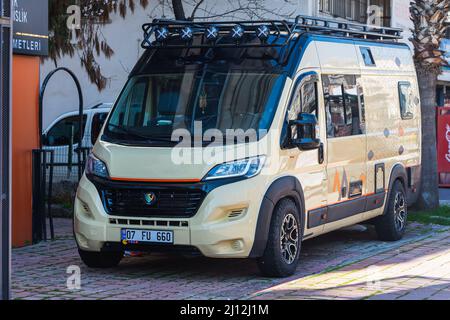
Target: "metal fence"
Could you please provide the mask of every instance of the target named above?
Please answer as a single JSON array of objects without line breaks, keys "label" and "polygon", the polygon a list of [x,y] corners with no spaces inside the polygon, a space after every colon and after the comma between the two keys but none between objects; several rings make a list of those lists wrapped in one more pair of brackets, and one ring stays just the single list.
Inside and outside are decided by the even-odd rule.
[{"label": "metal fence", "polygon": [[60,212],[63,208],[66,211],[65,216],[71,216],[77,184],[83,173],[88,155],[91,149],[90,147],[72,147],[61,149],[37,149],[32,151],[33,180],[33,244],[41,241],[55,238],[53,219],[55,212]]},{"label": "metal fence", "polygon": [[[52,163],[53,169],[53,178],[55,182],[66,181],[78,181],[83,173],[84,167],[83,165],[80,172],[80,162],[83,164],[89,153],[92,145],[90,141],[90,135],[85,135],[83,139],[82,147],[80,147],[73,135],[68,135],[69,143],[64,145],[56,146],[43,145],[42,150],[52,151],[54,159]],[[49,170],[47,174],[50,174]]]},{"label": "metal fence", "polygon": [[[53,216],[58,216],[71,217],[77,185],[83,173],[88,156],[91,150],[90,135],[83,132],[83,137],[82,144],[79,143],[79,134],[76,129],[80,127],[77,116],[75,121],[64,123],[62,127],[67,128],[60,133],[57,139],[53,139],[43,136],[44,143],[41,149],[32,150],[33,194],[33,244],[43,240],[54,239],[55,233],[53,222]],[[86,129],[83,122],[82,128]],[[87,148],[82,146],[87,144]]]},{"label": "metal fence", "polygon": [[[77,184],[83,173],[87,157],[90,151],[90,128],[86,127],[87,117],[83,111],[83,97],[79,81],[74,73],[68,68],[60,67],[49,73],[45,78],[42,84],[39,97],[39,128],[42,134],[40,141],[40,148],[33,151],[33,243],[50,238],[54,239],[55,234],[53,223],[54,209],[62,208],[66,216],[71,216]],[[49,132],[43,133],[43,104],[46,87],[56,72],[63,72],[69,75],[76,85],[79,101],[79,111],[76,116],[64,118],[52,127]],[[49,224],[49,230],[46,229]]]}]

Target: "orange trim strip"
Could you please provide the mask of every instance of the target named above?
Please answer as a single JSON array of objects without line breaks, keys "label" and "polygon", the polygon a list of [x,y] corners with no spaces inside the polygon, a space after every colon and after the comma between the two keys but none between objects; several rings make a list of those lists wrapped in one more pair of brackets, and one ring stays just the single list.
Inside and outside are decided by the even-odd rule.
[{"label": "orange trim strip", "polygon": [[151,179],[133,178],[129,178],[111,177],[110,179],[114,181],[135,182],[147,182],[166,183],[194,183],[199,182],[202,180],[200,179]]}]

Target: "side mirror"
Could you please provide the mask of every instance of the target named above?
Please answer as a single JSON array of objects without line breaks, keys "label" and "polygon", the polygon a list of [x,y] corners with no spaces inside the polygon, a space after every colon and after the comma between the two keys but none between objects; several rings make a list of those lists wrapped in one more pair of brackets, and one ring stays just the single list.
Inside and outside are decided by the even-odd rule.
[{"label": "side mirror", "polygon": [[[316,116],[308,113],[300,113],[298,119],[289,121],[290,137],[290,144],[297,147],[302,150],[312,150],[317,149],[321,146],[321,141],[316,136],[316,127],[318,122]],[[293,127],[295,127],[297,132],[297,138],[292,138]]]}]

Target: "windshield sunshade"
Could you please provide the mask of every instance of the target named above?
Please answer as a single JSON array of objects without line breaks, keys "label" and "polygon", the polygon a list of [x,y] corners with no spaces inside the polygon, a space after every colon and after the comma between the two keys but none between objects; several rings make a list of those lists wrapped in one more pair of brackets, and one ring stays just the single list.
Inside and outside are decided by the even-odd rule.
[{"label": "windshield sunshade", "polygon": [[166,142],[171,145],[170,140],[175,130],[182,129],[191,133],[192,137],[196,134],[203,134],[210,129],[216,129],[225,135],[227,131],[241,129],[245,131],[252,129],[256,131],[267,130],[271,124],[286,77],[282,74],[262,72],[228,70],[226,71],[199,68],[181,73],[153,74],[133,77],[128,83],[113,111],[105,131],[108,141],[112,139],[141,144],[145,143]]}]

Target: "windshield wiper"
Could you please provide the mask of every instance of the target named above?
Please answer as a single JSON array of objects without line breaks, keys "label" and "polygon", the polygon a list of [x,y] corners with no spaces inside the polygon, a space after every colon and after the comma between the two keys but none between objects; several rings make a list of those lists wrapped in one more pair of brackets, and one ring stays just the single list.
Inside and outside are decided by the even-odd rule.
[{"label": "windshield wiper", "polygon": [[164,142],[174,144],[179,143],[179,141],[175,141],[167,138],[157,137],[152,137],[143,135],[129,129],[125,127],[112,124],[107,124],[108,128],[110,126],[121,131],[121,132],[143,140],[146,142],[154,142],[152,141],[160,142]]}]

